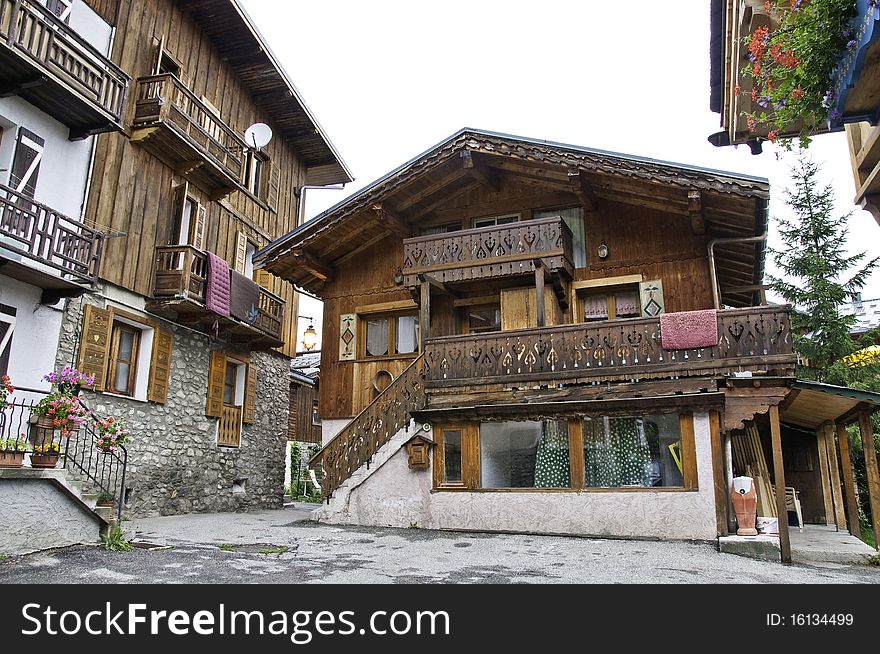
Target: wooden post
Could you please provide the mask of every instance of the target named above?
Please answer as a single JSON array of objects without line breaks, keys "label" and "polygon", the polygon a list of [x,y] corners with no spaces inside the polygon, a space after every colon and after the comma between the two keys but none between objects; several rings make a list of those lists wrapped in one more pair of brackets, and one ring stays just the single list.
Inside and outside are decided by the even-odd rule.
[{"label": "wooden post", "polygon": [[878,472],[878,464],[876,450],[873,440],[873,431],[868,411],[861,411],[858,417],[866,467],[870,508],[875,539],[875,543],[880,544],[880,472]]},{"label": "wooden post", "polygon": [[837,425],[837,436],[840,450],[843,478],[843,485],[846,498],[846,504],[849,521],[848,526],[849,532],[856,537],[860,539],[861,535],[858,516],[858,496],[854,478],[849,446],[848,437],[845,424],[842,423]]},{"label": "wooden post", "polygon": [[709,414],[714,490],[716,517],[716,526],[719,537],[729,535],[728,526],[728,510],[729,502],[725,471],[724,454],[720,424],[720,417],[718,411],[711,411]]},{"label": "wooden post", "polygon": [[828,453],[834,508],[836,527],[840,530],[846,530],[843,495],[840,477],[840,473],[834,427],[830,422],[825,429],[826,449]]},{"label": "wooden post", "polygon": [[422,281],[420,287],[420,314],[419,323],[420,329],[419,333],[420,339],[420,352],[424,352],[425,348],[425,342],[428,335],[430,324],[430,283],[427,281]]},{"label": "wooden post", "polygon": [[537,327],[545,327],[544,297],[544,269],[540,260],[535,260],[535,267],[536,299],[536,311]]},{"label": "wooden post", "polygon": [[825,434],[826,430],[825,425],[819,427],[816,432],[818,450],[822,496],[825,518],[825,524],[830,525],[835,524],[834,515],[834,507],[831,486],[830,472],[829,468]]},{"label": "wooden post", "polygon": [[786,496],[779,413],[779,405],[772,405],[769,411],[776,497],[779,535],[781,559],[782,563],[791,563],[791,547],[788,520],[788,513],[786,509]]}]

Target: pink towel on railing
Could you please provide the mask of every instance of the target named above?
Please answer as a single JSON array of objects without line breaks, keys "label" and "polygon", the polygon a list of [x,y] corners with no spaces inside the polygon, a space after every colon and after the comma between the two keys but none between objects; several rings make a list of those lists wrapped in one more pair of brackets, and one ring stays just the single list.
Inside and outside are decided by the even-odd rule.
[{"label": "pink towel on railing", "polygon": [[713,309],[683,312],[665,313],[660,315],[661,337],[661,344],[663,349],[670,350],[688,349],[714,346],[718,344],[717,310]]},{"label": "pink towel on railing", "polygon": [[221,316],[230,317],[230,269],[225,260],[211,252],[207,252],[208,264],[205,297],[205,303],[207,309]]}]

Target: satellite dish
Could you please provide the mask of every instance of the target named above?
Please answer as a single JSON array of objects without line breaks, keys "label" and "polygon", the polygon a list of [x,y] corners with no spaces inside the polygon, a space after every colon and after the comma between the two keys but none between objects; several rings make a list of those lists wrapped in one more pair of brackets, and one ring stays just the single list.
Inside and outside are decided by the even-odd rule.
[{"label": "satellite dish", "polygon": [[260,149],[266,146],[271,140],[273,135],[270,127],[264,123],[257,123],[250,126],[245,133],[245,140],[248,145],[252,146],[256,149]]}]

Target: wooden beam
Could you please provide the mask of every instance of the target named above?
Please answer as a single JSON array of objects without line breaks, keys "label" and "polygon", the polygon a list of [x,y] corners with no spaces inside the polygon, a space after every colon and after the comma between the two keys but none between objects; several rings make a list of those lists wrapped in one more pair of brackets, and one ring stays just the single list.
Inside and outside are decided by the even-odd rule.
[{"label": "wooden beam", "polygon": [[428,335],[430,324],[430,283],[427,281],[422,281],[420,285],[420,305],[419,322],[420,328],[419,332],[420,344],[420,352],[424,352],[425,344]]},{"label": "wooden beam", "polygon": [[840,475],[840,470],[835,437],[835,428],[833,424],[829,423],[826,427],[825,433],[826,441],[826,449],[828,453],[834,506],[835,522],[839,530],[846,530],[846,524],[843,493]]},{"label": "wooden beam", "polygon": [[460,178],[460,173],[456,174],[453,172],[445,175],[433,183],[421,190],[407,197],[403,197],[397,204],[398,211],[403,212],[409,208],[427,199],[433,195],[441,191]]},{"label": "wooden beam", "polygon": [[441,282],[431,275],[424,273],[419,273],[417,277],[421,283],[427,282],[431,287],[436,289],[440,292],[453,298],[458,298],[459,294],[452,290],[445,284]]},{"label": "wooden beam", "polygon": [[836,425],[838,443],[840,448],[840,453],[844,492],[846,499],[846,505],[848,521],[848,530],[854,537],[861,538],[858,507],[858,496],[851,459],[848,436],[845,423]]},{"label": "wooden beam", "polygon": [[460,151],[460,156],[463,168],[473,177],[493,191],[498,192],[501,187],[500,177],[495,172],[490,170],[487,165],[469,150]]},{"label": "wooden beam", "polygon": [[688,210],[691,221],[691,227],[694,234],[699,235],[705,234],[705,222],[702,209],[701,194],[700,190],[692,190],[688,192]]},{"label": "wooden beam", "polygon": [[719,413],[711,410],[709,414],[710,430],[710,439],[712,459],[714,495],[715,499],[716,521],[717,532],[719,536],[728,536],[728,507],[729,503],[724,461],[724,450],[722,445],[720,419]]},{"label": "wooden beam", "polygon": [[859,420],[859,417],[862,412],[870,412],[873,408],[871,404],[866,402],[860,402],[852,408],[839,416],[835,419],[835,423],[845,425]]},{"label": "wooden beam", "polygon": [[778,405],[772,405],[769,410],[771,433],[771,439],[776,497],[781,561],[788,564],[792,563],[790,538],[786,505],[786,498],[785,481]]},{"label": "wooden beam", "polygon": [[391,232],[398,234],[405,239],[411,235],[411,228],[397,213],[387,206],[381,203],[372,204],[372,209],[380,225],[385,229]]},{"label": "wooden beam", "polygon": [[335,259],[336,263],[336,266],[341,267],[346,262],[378,242],[387,239],[388,235],[384,232],[369,237],[364,241],[363,241],[354,249],[348,252],[337,259]]},{"label": "wooden beam", "polygon": [[880,545],[880,472],[878,468],[877,454],[873,439],[873,431],[868,411],[862,411],[859,415],[859,424],[865,462],[869,499],[874,535],[876,544]]},{"label": "wooden beam", "polygon": [[583,207],[585,212],[592,212],[597,210],[598,206],[598,199],[587,179],[586,173],[581,171],[574,173],[569,173],[568,176],[570,186],[573,193],[577,196]]},{"label": "wooden beam", "polygon": [[300,267],[305,269],[323,281],[327,281],[333,278],[334,274],[333,266],[327,262],[310,254],[302,249],[295,249],[292,254]]},{"label": "wooden beam", "polygon": [[825,437],[826,430],[826,426],[820,426],[816,431],[820,472],[820,476],[822,491],[822,502],[824,509],[826,525],[830,525],[835,524],[834,508],[829,463],[829,456],[827,452],[827,441]]},{"label": "wooden beam", "polygon": [[535,267],[536,299],[536,317],[537,327],[545,327],[544,297],[545,275],[545,269],[540,259],[536,259],[534,263]]},{"label": "wooden beam", "polygon": [[[418,220],[423,216],[432,212],[439,206],[450,203],[456,199],[480,186],[480,182],[471,178],[467,178],[471,180],[466,184],[448,193],[442,194],[433,200],[428,204],[420,208],[409,215],[409,218],[414,221]],[[456,210],[456,213],[460,214],[461,210]]]}]

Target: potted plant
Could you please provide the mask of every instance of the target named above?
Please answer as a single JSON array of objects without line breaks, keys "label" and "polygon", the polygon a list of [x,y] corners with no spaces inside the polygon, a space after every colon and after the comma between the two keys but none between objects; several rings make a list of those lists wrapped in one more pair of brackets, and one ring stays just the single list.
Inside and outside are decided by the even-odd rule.
[{"label": "potted plant", "polygon": [[37,424],[37,437],[34,444],[42,444],[53,440],[55,430],[60,430],[62,437],[69,438],[77,432],[80,424],[86,420],[87,412],[77,396],[72,396],[56,391],[45,396],[32,408],[32,414],[38,417]]},{"label": "potted plant", "polygon": [[128,439],[130,432],[126,427],[123,418],[117,418],[109,417],[99,422],[99,435],[96,441],[96,447],[105,454],[113,452],[119,446],[123,445]]},{"label": "potted plant", "polygon": [[107,507],[112,507],[115,500],[115,497],[110,493],[106,491],[101,491],[97,497],[96,506]]},{"label": "potted plant", "polygon": [[25,434],[21,434],[17,437],[11,436],[5,439],[0,439],[0,468],[21,468],[29,444]]},{"label": "potted plant", "polygon": [[31,468],[55,468],[59,458],[60,450],[59,444],[53,441],[47,442],[35,445],[31,457]]},{"label": "potted plant", "polygon": [[82,386],[93,386],[95,378],[69,366],[66,366],[59,371],[54,371],[44,376],[43,379],[50,382],[62,394],[68,396],[77,396]]},{"label": "potted plant", "polygon": [[9,407],[8,396],[11,393],[16,389],[11,384],[9,375],[3,375],[0,379],[0,412]]}]

